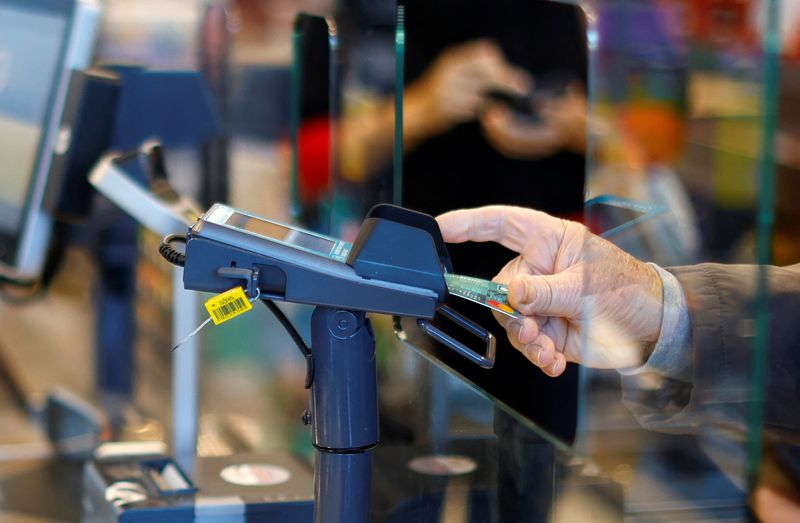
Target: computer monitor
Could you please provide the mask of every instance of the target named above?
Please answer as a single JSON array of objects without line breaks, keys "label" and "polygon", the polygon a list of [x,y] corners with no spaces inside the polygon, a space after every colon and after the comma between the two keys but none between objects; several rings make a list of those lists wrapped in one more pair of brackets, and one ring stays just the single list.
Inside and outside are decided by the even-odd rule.
[{"label": "computer monitor", "polygon": [[95,0],[0,0],[0,274],[8,278],[25,280],[35,278],[43,265],[52,226],[52,212],[43,207],[43,199],[54,154],[64,153],[69,148],[70,130],[61,128],[60,123],[72,70],[86,67],[90,59],[99,19],[99,7]]}]

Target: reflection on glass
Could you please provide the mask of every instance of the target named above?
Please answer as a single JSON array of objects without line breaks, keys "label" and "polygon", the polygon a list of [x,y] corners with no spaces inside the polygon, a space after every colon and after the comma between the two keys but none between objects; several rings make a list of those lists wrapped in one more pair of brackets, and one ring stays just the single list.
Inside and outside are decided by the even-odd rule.
[{"label": "reflection on glass", "polygon": [[[594,30],[597,34],[591,125],[595,154],[588,165],[589,196],[614,195],[665,208],[666,212],[608,238],[643,259],[667,266],[707,261],[756,263],[756,220],[759,198],[770,191],[770,134],[774,128],[764,101],[776,98],[775,87],[764,72],[776,54],[763,46],[765,26],[761,24],[771,2],[601,2],[596,5]],[[671,499],[672,509],[745,520],[752,451],[748,442],[759,439],[761,424],[749,416],[764,386],[753,372],[763,356],[754,350],[754,321],[767,302],[760,300],[756,266],[698,265],[659,271],[663,312],[661,331],[644,367],[624,370],[620,391],[616,374],[589,369],[584,375],[586,421],[581,446],[606,459],[612,454],[606,436],[622,431],[629,412],[643,429],[626,450],[638,456],[635,478],[653,476],[656,483],[669,484],[690,472],[697,484],[689,490],[672,487],[663,495],[632,488],[631,501],[638,497],[643,509]],[[588,311],[601,310],[617,296],[636,296],[646,290],[626,277],[613,288],[597,291],[607,277],[607,257],[595,252],[583,275]],[[613,316],[588,323],[584,339],[589,343],[608,332],[621,332]],[[712,508],[713,499],[730,508]],[[621,394],[625,408],[617,402]]]},{"label": "reflection on glass", "polygon": [[[523,3],[507,1],[491,4],[475,0],[468,2],[404,2],[405,88],[403,94],[403,205],[436,215],[456,208],[495,204],[506,204],[537,208],[562,216],[579,217],[583,205],[587,55],[584,13],[575,6],[544,2]],[[554,437],[568,443],[574,438],[577,403],[577,372],[573,366],[560,381],[547,378],[506,341],[490,312],[455,300],[449,305],[498,334],[498,356],[495,368],[489,371],[475,368],[432,342],[424,342],[409,324],[409,336],[435,358],[529,420],[540,425]],[[455,272],[490,279],[513,257],[513,253],[497,245],[488,243],[450,245]],[[530,400],[543,397],[558,398],[558,402]],[[460,24],[451,23],[452,16],[458,16]]]},{"label": "reflection on glass", "polygon": [[345,2],[336,9],[333,16],[325,18],[301,15],[296,23],[294,72],[296,115],[295,133],[295,197],[299,218],[308,226],[325,230],[346,240],[352,240],[363,217],[373,204],[393,201],[391,167],[394,124],[393,95],[395,73],[393,56],[394,4],[390,2],[372,5]]},{"label": "reflection on glass", "polygon": [[341,118],[337,128],[334,184],[333,227],[346,239],[352,238],[366,213],[375,204],[395,201],[392,173],[392,151],[395,126],[394,104],[397,63],[394,58],[394,38],[396,1],[390,0],[379,2],[346,1],[338,5],[336,15],[339,31],[341,78]]},{"label": "reflection on glass", "polygon": [[[770,259],[772,137],[776,129],[774,107],[777,59],[776,35],[775,1],[701,0],[678,2],[615,0],[571,3],[437,0],[401,2],[396,30],[362,2],[344,2],[336,13],[337,53],[325,70],[337,72],[337,82],[324,90],[342,107],[319,136],[329,149],[321,149],[333,234],[346,239],[369,204],[392,200],[391,187],[401,188],[403,205],[434,214],[492,203],[531,207],[585,224],[590,229],[513,210],[503,224],[525,237],[506,242],[523,257],[502,269],[517,254],[490,243],[452,245],[451,253],[457,273],[508,280],[514,271],[562,275],[560,280],[547,280],[552,299],[534,311],[525,343],[500,347],[497,369],[485,372],[420,336],[412,321],[402,321],[402,335],[422,356],[392,349],[385,320],[376,318],[385,428],[375,462],[391,487],[376,488],[378,514],[390,521],[430,521],[446,512],[468,519],[504,521],[508,514],[530,514],[533,520],[585,521],[578,499],[615,520],[744,519],[760,444],[759,398],[765,391],[757,371],[778,372],[764,353],[784,355],[800,342],[788,331],[776,331],[765,302],[776,289],[792,289],[797,276],[789,269],[761,272],[752,264]],[[796,397],[769,389],[765,406],[771,460],[783,459],[785,433],[796,436]],[[471,472],[426,476],[409,463],[430,455],[437,470],[465,458],[477,467]],[[505,339],[505,331],[484,311],[454,302],[455,307]],[[797,232],[786,228],[785,240],[776,242],[775,252],[789,253]],[[796,205],[783,205],[777,214],[797,223]],[[560,303],[554,289],[571,288],[573,301]],[[383,45],[393,36],[397,45],[396,63]],[[466,380],[492,403],[462,385]],[[727,265],[696,265],[710,260]]]},{"label": "reflection on glass", "polygon": [[335,47],[335,26],[331,20],[319,16],[300,14],[295,21],[293,77],[294,89],[293,107],[292,196],[296,217],[306,226],[326,233],[330,224],[331,154],[332,126],[335,120],[335,100],[333,88],[337,79],[334,73]]},{"label": "reflection on glass", "polygon": [[[766,263],[770,257],[771,206],[777,63],[776,1],[642,2],[628,1],[587,2],[587,29],[592,39],[592,70],[584,89],[552,87],[560,116],[583,114],[589,136],[584,223],[631,254],[579,227],[514,210],[485,222],[472,215],[482,240],[503,238],[522,258],[503,268],[512,255],[505,251],[497,260],[477,251],[458,259],[475,246],[453,247],[456,271],[505,281],[522,269],[538,276],[533,282],[548,282],[530,295],[550,297],[535,307],[531,323],[554,343],[556,355],[542,365],[548,374],[562,374],[555,360],[582,364],[578,426],[572,451],[598,468],[594,469],[623,489],[618,503],[626,517],[677,520],[696,518],[747,519],[748,492],[755,485],[754,462],[760,452],[759,404],[765,388],[758,371],[779,372],[770,361],[799,343],[795,334],[775,330],[781,316],[769,315],[767,299],[775,300],[775,290],[797,287],[796,271],[742,266],[691,265],[683,268],[660,268],[705,262]],[[443,3],[404,2],[406,85],[403,94],[403,195],[405,204],[434,213],[492,203],[509,203],[564,213],[550,207],[569,194],[568,176],[538,177],[546,161],[524,167],[527,177],[507,178],[542,150],[552,155],[552,135],[529,131],[546,122],[547,71],[526,69],[505,38],[514,39],[514,23],[498,24],[504,34],[490,42],[481,42],[480,22],[470,21],[470,10],[486,24],[503,13],[503,6],[461,5],[462,11]],[[510,394],[479,372],[463,368],[431,344],[418,348],[440,366],[470,382],[547,438],[559,433],[542,414],[555,399],[562,415],[570,409],[568,392],[528,393],[542,355],[529,330],[525,341],[498,353],[498,360],[517,355]],[[798,400],[779,387],[768,390],[764,413],[769,440],[798,430],[789,413]],[[457,27],[441,22],[436,33],[415,28],[415,16],[459,16]],[[473,88],[468,75],[481,70],[481,62],[493,70],[490,80],[505,85]],[[568,60],[567,47],[548,36],[547,60]],[[576,141],[565,125],[557,151],[576,150]],[[497,173],[484,151],[514,160]],[[534,34],[536,23],[517,10],[517,22]],[[417,346],[423,343],[406,323],[401,336]],[[586,476],[574,469],[562,477],[562,485]],[[558,273],[558,278],[541,280],[541,274]],[[427,51],[426,59],[414,64],[421,50]],[[538,17],[554,23],[553,12]],[[505,226],[491,236],[497,222]]]}]

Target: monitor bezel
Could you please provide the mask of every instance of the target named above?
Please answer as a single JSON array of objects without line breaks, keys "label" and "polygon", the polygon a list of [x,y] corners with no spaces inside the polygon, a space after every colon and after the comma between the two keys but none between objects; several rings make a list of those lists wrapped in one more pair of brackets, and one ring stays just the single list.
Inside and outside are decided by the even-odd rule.
[{"label": "monitor bezel", "polygon": [[56,67],[55,80],[50,91],[44,116],[41,121],[42,132],[36,148],[36,157],[22,206],[19,224],[15,231],[0,231],[0,244],[6,248],[0,250],[0,274],[12,279],[26,280],[36,278],[42,268],[52,226],[52,212],[43,208],[44,194],[55,154],[66,152],[69,147],[69,137],[60,128],[72,70],[87,66],[90,59],[97,27],[98,4],[93,0],[0,0],[0,7],[11,8],[26,12],[38,12],[64,18],[66,22]]}]

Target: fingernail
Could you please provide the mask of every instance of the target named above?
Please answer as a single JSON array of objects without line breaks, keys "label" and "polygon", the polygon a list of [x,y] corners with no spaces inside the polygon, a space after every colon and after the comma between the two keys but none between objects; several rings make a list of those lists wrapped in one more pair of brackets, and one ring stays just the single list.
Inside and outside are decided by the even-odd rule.
[{"label": "fingernail", "polygon": [[557,359],[556,360],[553,364],[550,371],[552,374],[556,374],[558,371],[560,367],[560,361],[561,360]]},{"label": "fingernail", "polygon": [[525,281],[521,279],[518,279],[513,282],[509,288],[509,297],[518,303],[525,303],[526,299],[526,286]]},{"label": "fingernail", "polygon": [[544,369],[552,363],[551,359],[553,356],[552,354],[548,355],[545,350],[544,347],[538,346],[538,350],[536,358],[536,363],[539,367]]},{"label": "fingernail", "polygon": [[522,328],[521,324],[518,322],[509,322],[508,326],[508,330],[509,334],[517,338],[519,338],[520,333]]}]

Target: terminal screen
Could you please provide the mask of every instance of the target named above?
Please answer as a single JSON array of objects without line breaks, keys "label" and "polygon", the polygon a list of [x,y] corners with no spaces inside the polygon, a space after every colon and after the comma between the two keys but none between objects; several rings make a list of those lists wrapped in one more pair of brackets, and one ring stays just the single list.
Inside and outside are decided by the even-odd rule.
[{"label": "terminal screen", "polygon": [[3,182],[0,186],[0,231],[9,234],[15,234],[21,223],[30,183],[37,168],[37,162],[52,100],[52,90],[55,85],[67,21],[64,17],[45,12],[35,7],[35,3],[29,8],[22,8],[19,2],[8,3],[0,0],[0,157],[2,161]]},{"label": "terminal screen", "polygon": [[327,256],[331,253],[335,245],[335,241],[275,223],[263,220],[240,213],[234,211],[226,221],[228,225],[257,234],[264,237],[273,239]]}]

